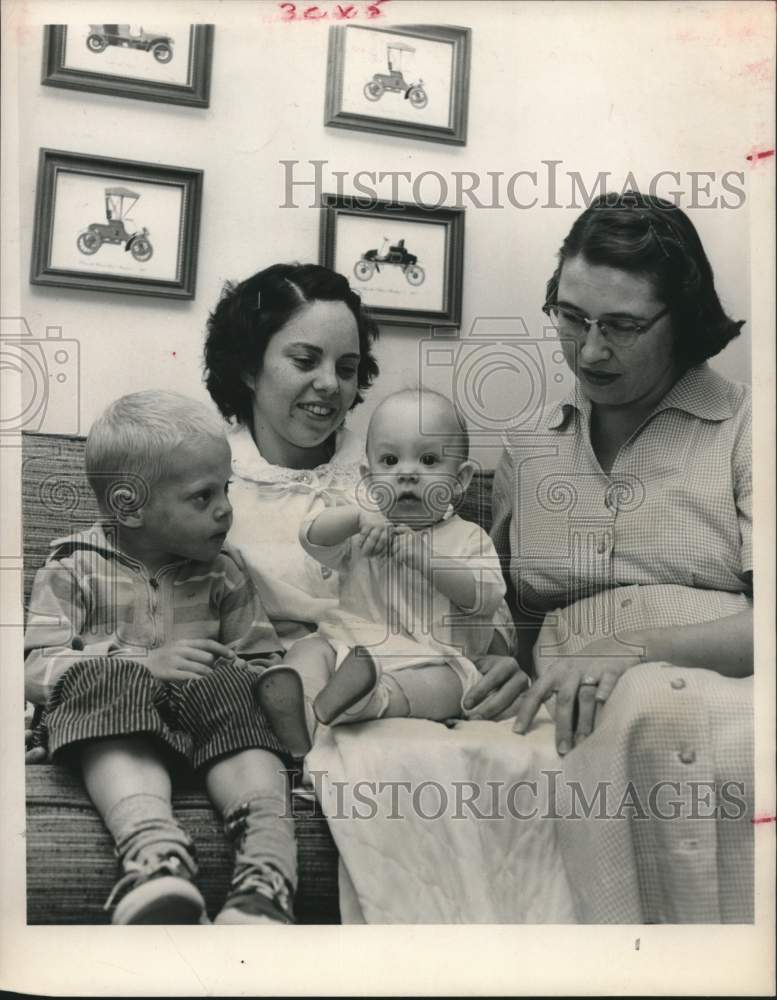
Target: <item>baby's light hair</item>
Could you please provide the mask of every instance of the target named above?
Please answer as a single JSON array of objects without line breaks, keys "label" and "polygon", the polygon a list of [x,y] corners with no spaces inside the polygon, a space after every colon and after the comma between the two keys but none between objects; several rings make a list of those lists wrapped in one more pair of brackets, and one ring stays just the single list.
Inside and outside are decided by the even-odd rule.
[{"label": "baby's light hair", "polygon": [[102,512],[112,514],[137,510],[147,502],[152,486],[164,478],[171,453],[183,444],[199,437],[224,438],[224,426],[217,414],[207,405],[175,392],[163,390],[148,390],[122,396],[110,404],[94,422],[87,437],[85,459],[87,477]]},{"label": "baby's light hair", "polygon": [[375,416],[384,405],[390,401],[399,398],[417,399],[420,410],[424,397],[436,398],[442,402],[448,409],[459,433],[454,432],[455,443],[459,444],[461,449],[461,460],[465,461],[469,458],[470,444],[470,437],[465,419],[453,401],[439,391],[427,388],[411,386],[396,391],[385,397],[378,405],[372,415],[367,432],[366,451],[369,452],[371,430]]}]

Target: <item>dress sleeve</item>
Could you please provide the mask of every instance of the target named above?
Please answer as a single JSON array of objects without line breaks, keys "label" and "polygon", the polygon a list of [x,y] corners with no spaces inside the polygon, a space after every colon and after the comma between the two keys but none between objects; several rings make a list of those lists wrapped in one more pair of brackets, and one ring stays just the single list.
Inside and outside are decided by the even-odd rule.
[{"label": "dress sleeve", "polygon": [[53,559],[38,571],[33,582],[24,640],[25,660],[25,699],[35,704],[45,705],[56,683],[72,664],[84,658],[84,644],[80,637],[84,629],[88,602],[75,575],[70,567]]},{"label": "dress sleeve", "polygon": [[492,517],[491,539],[500,560],[502,574],[506,585],[506,594],[495,618],[495,630],[501,636],[509,650],[515,650],[517,642],[514,608],[515,604],[514,585],[511,573],[511,553],[510,532],[513,515],[514,477],[514,465],[509,449],[505,447],[495,472],[492,497]]},{"label": "dress sleeve", "polygon": [[492,499],[492,518],[491,539],[500,559],[505,579],[509,579],[511,550],[510,545],[510,530],[513,514],[513,461],[508,448],[505,447],[494,475]]},{"label": "dress sleeve", "polygon": [[752,434],[751,430],[752,410],[751,400],[748,394],[747,400],[743,407],[741,424],[734,447],[732,459],[735,498],[741,542],[741,571],[743,575],[749,574],[752,578],[753,561],[752,544]]},{"label": "dress sleeve", "polygon": [[234,550],[222,552],[226,574],[219,607],[220,619],[220,641],[231,648],[245,660],[260,658],[274,652],[283,653],[283,647],[269,619],[241,556]]},{"label": "dress sleeve", "polygon": [[308,536],[311,525],[321,511],[316,511],[308,514],[301,523],[299,534],[299,541],[305,551],[320,563],[336,571],[340,571],[344,564],[350,557],[352,540],[348,538],[341,543],[331,546],[317,545],[310,541]]}]

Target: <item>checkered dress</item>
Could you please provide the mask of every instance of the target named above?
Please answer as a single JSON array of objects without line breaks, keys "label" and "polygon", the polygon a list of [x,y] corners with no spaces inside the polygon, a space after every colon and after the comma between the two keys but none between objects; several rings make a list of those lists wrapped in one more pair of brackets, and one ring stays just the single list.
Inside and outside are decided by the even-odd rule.
[{"label": "checkered dress", "polygon": [[[722,377],[704,364],[687,371],[618,452],[609,474],[601,469],[590,443],[591,404],[578,390],[548,410],[530,434],[516,426],[505,434],[505,450],[495,478],[493,538],[514,587],[518,615],[544,613],[544,622],[533,653],[537,671],[556,658],[575,653],[597,638],[633,630],[678,626],[721,619],[752,606],[751,404],[749,390]],[[664,664],[632,668],[619,682],[596,733],[565,760],[565,774],[589,786],[598,779],[611,779],[623,789],[633,780],[645,791],[662,781],[740,782],[747,807],[738,820],[598,822],[594,819],[560,824],[560,840],[582,919],[590,921],[752,921],[753,878],[752,678],[734,679]]]}]

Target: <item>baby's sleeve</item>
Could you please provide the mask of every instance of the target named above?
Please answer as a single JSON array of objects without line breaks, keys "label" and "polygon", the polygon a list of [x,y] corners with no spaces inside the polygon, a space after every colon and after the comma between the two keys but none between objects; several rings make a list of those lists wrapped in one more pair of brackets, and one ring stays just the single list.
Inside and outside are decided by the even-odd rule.
[{"label": "baby's sleeve", "polygon": [[352,539],[348,538],[339,544],[329,546],[323,545],[317,545],[309,540],[309,531],[319,512],[317,511],[306,516],[300,527],[299,534],[299,541],[305,551],[320,563],[336,571],[340,571],[349,558],[351,551]]},{"label": "baby's sleeve", "polygon": [[474,572],[476,595],[472,608],[462,609],[479,618],[492,620],[503,601],[506,590],[499,557],[493,543],[487,533],[475,523],[463,522],[467,527],[459,557]]},{"label": "baby's sleeve", "polygon": [[511,616],[505,601],[505,586],[498,554],[488,534],[476,524],[462,521],[457,551],[446,553],[450,558],[454,558],[463,563],[472,571],[475,583],[475,599],[471,608],[460,608],[454,626],[454,635],[457,641],[462,641],[466,654],[471,658],[487,653],[493,641],[495,631],[502,635],[507,649],[513,649],[514,634],[511,624]]}]

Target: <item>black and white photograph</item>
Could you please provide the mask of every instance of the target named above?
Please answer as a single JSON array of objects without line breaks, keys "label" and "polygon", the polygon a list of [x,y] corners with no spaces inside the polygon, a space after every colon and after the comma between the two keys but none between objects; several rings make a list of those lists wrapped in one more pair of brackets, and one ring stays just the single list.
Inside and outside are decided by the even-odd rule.
[{"label": "black and white photograph", "polygon": [[334,27],[330,30],[326,125],[379,132],[448,143],[465,144],[468,100],[470,29],[440,25],[417,26],[390,30],[353,25],[346,27]]},{"label": "black and white photograph", "polygon": [[458,326],[461,313],[461,271],[464,249],[464,213],[460,210],[426,209],[422,206],[379,203],[360,209],[358,200],[324,194],[321,223],[321,262],[355,280],[354,286],[375,318],[386,323],[416,325]]},{"label": "black and white photograph", "polygon": [[42,84],[141,99],[203,107],[208,106],[214,26],[210,25],[70,24],[52,24],[45,27]]},{"label": "black and white photograph", "polygon": [[176,297],[192,297],[195,289],[197,245],[202,178],[200,171],[86,156],[68,152],[43,149],[40,154],[35,237],[31,281],[41,284]]},{"label": "black and white photograph", "polygon": [[7,0],[2,5],[2,133],[0,369],[0,885],[0,987],[12,994],[54,996],[761,996],[775,993],[775,736],[777,729],[775,538],[775,6],[752,0],[599,3],[594,0],[115,0]]}]

